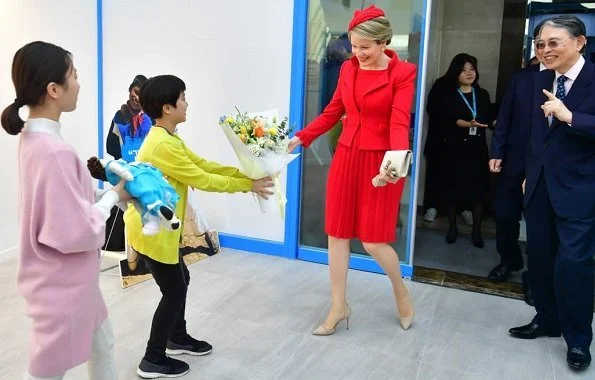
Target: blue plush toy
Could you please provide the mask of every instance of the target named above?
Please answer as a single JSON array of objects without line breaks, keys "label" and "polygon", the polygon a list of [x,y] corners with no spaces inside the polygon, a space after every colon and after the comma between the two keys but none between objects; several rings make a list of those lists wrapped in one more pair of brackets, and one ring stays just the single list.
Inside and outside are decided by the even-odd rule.
[{"label": "blue plush toy", "polygon": [[141,215],[143,227],[142,232],[146,235],[156,235],[162,226],[168,230],[177,230],[180,226],[180,221],[174,214],[179,197],[172,186],[166,180],[160,170],[147,163],[136,162],[128,163],[123,160],[106,160],[92,157],[87,164],[92,176],[97,179],[106,180],[115,187],[123,178],[128,182],[123,186],[133,199],[133,202]]}]

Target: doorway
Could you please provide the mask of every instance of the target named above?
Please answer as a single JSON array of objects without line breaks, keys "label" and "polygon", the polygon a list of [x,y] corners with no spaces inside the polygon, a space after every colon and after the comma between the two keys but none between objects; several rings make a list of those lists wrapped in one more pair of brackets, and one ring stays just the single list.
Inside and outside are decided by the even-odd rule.
[{"label": "doorway", "polygon": [[[445,73],[453,57],[460,53],[467,53],[477,58],[480,86],[489,92],[493,119],[496,119],[500,102],[506,91],[511,75],[528,64],[533,55],[533,28],[543,19],[558,14],[572,13],[580,17],[587,25],[591,25],[595,6],[594,1],[554,1],[500,0],[442,0],[430,2],[431,12],[425,94],[426,99],[435,81]],[[510,297],[522,298],[522,274],[526,269],[513,273],[506,282],[492,282],[487,279],[488,273],[501,262],[496,247],[496,225],[494,219],[494,199],[498,196],[496,189],[497,175],[490,175],[489,190],[484,194],[481,232],[485,245],[482,249],[473,246],[471,236],[473,217],[469,204],[459,203],[456,210],[459,236],[454,244],[447,244],[445,240],[449,226],[446,209],[439,184],[428,186],[433,180],[427,181],[432,175],[431,161],[423,152],[428,130],[428,113],[424,119],[419,167],[417,215],[413,260],[414,278],[421,281]],[[524,221],[521,220],[520,246],[524,253],[526,239]],[[492,130],[487,129],[486,134],[488,151],[491,145]],[[592,28],[587,26],[588,35],[593,34]],[[592,54],[587,50],[586,59],[590,59]],[[523,252],[525,266],[526,258]]]}]

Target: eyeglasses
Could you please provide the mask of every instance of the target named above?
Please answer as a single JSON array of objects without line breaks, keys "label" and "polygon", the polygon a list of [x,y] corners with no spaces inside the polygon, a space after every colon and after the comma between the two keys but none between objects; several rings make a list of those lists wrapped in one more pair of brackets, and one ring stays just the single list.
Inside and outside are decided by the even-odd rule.
[{"label": "eyeglasses", "polygon": [[545,41],[536,41],[534,46],[538,49],[536,50],[541,50],[545,49],[546,45],[546,43],[548,47],[552,49],[555,49],[561,46],[561,43],[571,38],[565,38],[567,39],[559,40],[553,40],[547,41],[547,44]]}]

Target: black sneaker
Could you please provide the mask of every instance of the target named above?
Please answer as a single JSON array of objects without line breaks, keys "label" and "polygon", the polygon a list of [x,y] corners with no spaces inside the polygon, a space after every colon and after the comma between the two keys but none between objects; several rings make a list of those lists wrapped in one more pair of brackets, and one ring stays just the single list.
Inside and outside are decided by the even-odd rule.
[{"label": "black sneaker", "polygon": [[177,378],[186,375],[189,371],[189,365],[182,361],[168,357],[161,363],[157,364],[153,363],[143,358],[137,370],[138,376],[145,379],[168,378]]},{"label": "black sneaker", "polygon": [[204,341],[200,341],[193,338],[189,335],[185,337],[176,342],[169,339],[167,343],[166,354],[169,355],[176,355],[187,354],[195,356],[201,356],[206,355],[212,352],[212,346],[208,343]]}]

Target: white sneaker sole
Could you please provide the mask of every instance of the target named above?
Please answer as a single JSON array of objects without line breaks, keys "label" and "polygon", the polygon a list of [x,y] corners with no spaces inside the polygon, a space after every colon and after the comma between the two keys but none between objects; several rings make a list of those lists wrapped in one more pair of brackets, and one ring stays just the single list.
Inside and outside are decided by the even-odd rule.
[{"label": "white sneaker sole", "polygon": [[460,213],[463,220],[466,225],[471,226],[473,225],[473,218],[472,213],[466,212]]},{"label": "white sneaker sole", "polygon": [[189,373],[189,369],[184,372],[179,374],[166,374],[150,372],[145,372],[139,369],[137,369],[136,374],[142,378],[147,379],[168,378],[175,378],[184,376]]},{"label": "white sneaker sole", "polygon": [[174,356],[179,355],[186,354],[194,356],[202,356],[210,354],[212,351],[212,349],[208,351],[202,352],[196,352],[188,350],[180,349],[176,349],[174,350],[170,349],[166,349],[166,354],[169,356]]},{"label": "white sneaker sole", "polygon": [[437,216],[437,211],[434,209],[428,209],[424,215],[423,217],[424,221],[429,222],[434,222]]}]

